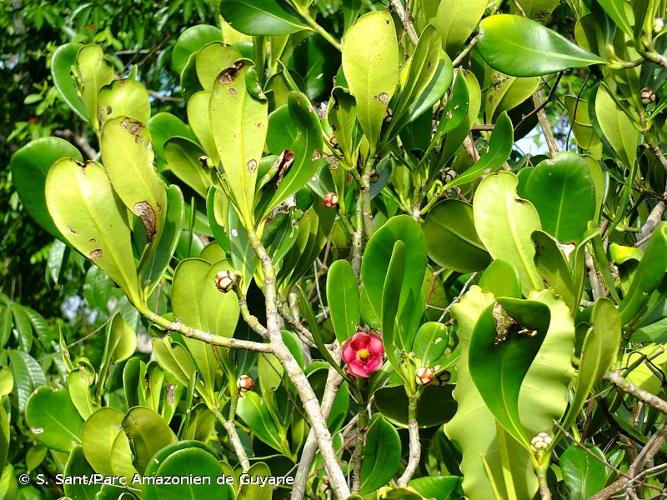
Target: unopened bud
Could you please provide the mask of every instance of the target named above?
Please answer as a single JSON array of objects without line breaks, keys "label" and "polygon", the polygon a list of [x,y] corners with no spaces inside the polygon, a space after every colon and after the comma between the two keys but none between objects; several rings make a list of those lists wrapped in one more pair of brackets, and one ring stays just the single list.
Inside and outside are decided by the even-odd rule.
[{"label": "unopened bud", "polygon": [[434,373],[432,369],[427,367],[419,367],[416,372],[416,384],[424,386],[431,384],[434,378]]},{"label": "unopened bud", "polygon": [[239,279],[240,275],[235,271],[225,270],[217,273],[215,277],[215,284],[218,290],[224,293],[227,293],[233,289],[237,283]]},{"label": "unopened bud", "polygon": [[665,22],[663,18],[656,18],[654,21],[653,26],[653,30],[656,34],[660,33],[663,29],[665,25]]},{"label": "unopened bud", "polygon": [[323,205],[327,208],[332,208],[336,206],[338,202],[338,199],[336,194],[332,192],[331,192],[324,194],[323,201]]},{"label": "unopened bud", "polygon": [[657,102],[656,101],[656,95],[654,91],[650,88],[646,87],[641,90],[640,95],[641,100],[642,104],[646,105]]},{"label": "unopened bud", "polygon": [[552,441],[552,437],[548,433],[544,432],[541,432],[534,437],[533,437],[530,443],[532,448],[536,451],[542,451],[548,448]]},{"label": "unopened bud", "polygon": [[241,393],[249,391],[253,389],[254,385],[254,381],[250,376],[246,375],[241,375],[237,381],[237,387]]}]

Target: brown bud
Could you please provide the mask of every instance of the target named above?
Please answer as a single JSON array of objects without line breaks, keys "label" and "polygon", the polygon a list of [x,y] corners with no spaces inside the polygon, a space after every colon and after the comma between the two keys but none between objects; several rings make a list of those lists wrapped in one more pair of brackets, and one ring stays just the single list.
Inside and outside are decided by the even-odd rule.
[{"label": "brown bud", "polygon": [[241,375],[237,381],[237,386],[240,392],[244,392],[252,390],[254,386],[254,381],[250,376],[246,375]]},{"label": "brown bud", "polygon": [[419,367],[416,372],[416,384],[425,386],[431,384],[434,378],[434,373],[432,369],[427,367]]},{"label": "brown bud", "polygon": [[332,208],[336,206],[338,202],[338,199],[336,194],[332,192],[329,192],[324,195],[323,200],[323,205],[327,208]]},{"label": "brown bud", "polygon": [[656,95],[654,91],[650,88],[646,87],[641,90],[640,95],[641,100],[642,104],[646,105],[657,102],[656,101]]},{"label": "brown bud", "polygon": [[231,291],[236,285],[239,279],[239,274],[234,271],[227,270],[216,273],[215,279],[215,284],[218,290],[224,293]]}]

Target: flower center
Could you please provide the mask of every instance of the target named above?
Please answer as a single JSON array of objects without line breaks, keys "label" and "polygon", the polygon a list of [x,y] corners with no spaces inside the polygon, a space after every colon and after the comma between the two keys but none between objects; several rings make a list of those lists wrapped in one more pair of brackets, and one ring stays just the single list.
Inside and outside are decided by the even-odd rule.
[{"label": "flower center", "polygon": [[367,361],[371,356],[370,352],[366,349],[361,349],[357,352],[357,356],[360,361]]}]

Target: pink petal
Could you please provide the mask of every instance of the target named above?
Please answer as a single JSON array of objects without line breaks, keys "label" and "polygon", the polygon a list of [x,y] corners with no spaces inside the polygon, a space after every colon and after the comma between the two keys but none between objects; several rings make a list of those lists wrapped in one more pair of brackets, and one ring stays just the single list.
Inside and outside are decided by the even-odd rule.
[{"label": "pink petal", "polygon": [[362,378],[369,378],[369,373],[363,365],[357,361],[352,361],[346,365],[348,371],[351,375]]},{"label": "pink petal", "polygon": [[371,354],[377,354],[381,355],[384,353],[384,349],[383,344],[381,338],[375,335],[370,335],[370,340],[369,344],[367,348]]}]

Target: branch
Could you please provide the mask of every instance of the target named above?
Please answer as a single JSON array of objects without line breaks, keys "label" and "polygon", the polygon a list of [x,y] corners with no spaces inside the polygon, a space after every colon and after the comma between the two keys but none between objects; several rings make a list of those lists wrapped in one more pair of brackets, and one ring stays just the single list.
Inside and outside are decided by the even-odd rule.
[{"label": "branch", "polygon": [[[294,484],[291,495],[291,500],[301,500],[304,496],[309,473],[313,463],[317,449],[317,439],[313,430],[311,429],[304,445],[296,475],[295,474]],[[330,367],[328,373],[321,404],[322,416],[326,421],[330,413],[338,390],[343,380],[339,373],[334,367]],[[332,356],[335,362],[339,363],[341,353],[338,345],[332,354]]]},{"label": "branch", "polygon": [[666,205],[664,200],[660,200],[650,213],[645,222],[638,231],[636,246],[642,250],[644,250],[648,243],[648,241],[652,235],[655,229],[662,220],[665,210]]},{"label": "branch", "polygon": [[664,400],[646,391],[641,389],[626,379],[620,374],[619,370],[608,372],[606,372],[603,378],[611,383],[622,391],[627,393],[633,396],[637,399],[656,409],[666,415],[667,415],[667,401]]},{"label": "branch", "polygon": [[657,52],[649,50],[645,50],[641,52],[644,57],[650,61],[654,63],[662,66],[667,68],[667,57],[662,55]]},{"label": "branch", "polygon": [[263,326],[255,316],[250,313],[245,296],[239,295],[239,304],[241,313],[243,318],[246,323],[252,330],[263,338],[268,339],[268,333],[267,329]]},{"label": "branch", "polygon": [[619,479],[599,492],[590,499],[593,500],[606,500],[622,489],[632,489],[635,482],[640,478],[647,463],[651,461],[667,440],[667,424],[664,420],[660,427],[649,440],[629,467],[627,475]]},{"label": "branch", "polygon": [[268,343],[263,343],[219,336],[184,324],[179,321],[172,322],[153,312],[146,309],[139,309],[140,313],[145,316],[148,320],[154,323],[159,327],[167,332],[173,331],[178,332],[187,337],[192,338],[213,345],[229,348],[244,349],[258,352],[269,353],[273,353],[274,349],[272,345]]},{"label": "branch", "polygon": [[550,93],[546,100],[542,102],[541,92],[539,89],[532,97],[535,108],[536,109],[524,117],[522,119],[515,129],[529,117],[533,114],[537,114],[539,124],[544,134],[551,156],[557,155],[558,147],[546,115],[544,109],[552,97],[562,74],[560,73],[556,82],[552,88]]},{"label": "branch", "polygon": [[312,430],[316,434],[318,444],[332,487],[337,498],[346,499],[349,495],[349,489],[334,450],[331,435],[323,418],[317,397],[300,366],[283,341],[280,330],[279,316],[277,307],[278,303],[275,272],[271,258],[254,231],[248,230],[248,236],[251,244],[261,264],[264,275],[264,286],[267,324],[267,328],[273,353],[277,357],[295,388],[299,396]]},{"label": "branch", "polygon": [[461,65],[464,60],[476,45],[480,39],[480,35],[476,35],[476,36],[472,38],[468,44],[463,50],[452,62],[453,67],[455,68]]},{"label": "branch", "polygon": [[313,338],[312,333],[299,321],[292,316],[287,308],[284,304],[280,303],[278,305],[279,312],[282,318],[294,329],[296,333],[303,342],[308,346],[312,348],[316,348]]},{"label": "branch", "polygon": [[366,436],[368,428],[368,407],[363,401],[358,413],[357,428],[355,447],[351,460],[352,464],[352,493],[359,493],[361,486],[361,470],[363,458],[363,452],[365,445]]},{"label": "branch", "polygon": [[246,452],[242,444],[235,425],[235,419],[237,400],[233,398],[230,404],[229,418],[226,420],[219,410],[216,410],[216,416],[219,421],[227,432],[231,443],[238,458],[243,472],[247,472],[249,470],[250,466],[249,460]]},{"label": "branch", "polygon": [[412,22],[412,17],[408,9],[403,7],[401,0],[390,0],[390,2],[400,19],[406,32],[408,35],[413,45],[417,45],[419,38],[417,33]]},{"label": "branch", "polygon": [[417,418],[417,402],[418,400],[416,396],[411,396],[409,402],[408,414],[409,444],[409,454],[408,463],[404,472],[398,480],[398,487],[405,487],[411,479],[416,471],[421,457],[421,448],[418,423]]}]

